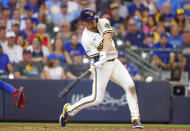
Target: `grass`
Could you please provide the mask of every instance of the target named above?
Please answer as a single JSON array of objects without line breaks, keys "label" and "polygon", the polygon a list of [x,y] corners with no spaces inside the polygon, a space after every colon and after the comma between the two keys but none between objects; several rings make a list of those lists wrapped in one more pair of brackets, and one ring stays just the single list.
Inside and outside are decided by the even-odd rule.
[{"label": "grass", "polygon": [[[61,131],[65,130],[72,131],[111,131],[116,131],[117,127],[119,128],[123,128],[123,130],[125,130],[125,126],[127,131],[133,131],[135,130],[131,129],[131,125],[129,124],[94,124],[87,124],[71,123],[67,124],[67,128],[59,128],[59,124],[57,123],[0,123],[0,131],[28,131],[32,130],[39,131]],[[143,124],[145,128],[147,127],[151,127],[155,128],[157,127],[170,128],[189,128],[190,131],[190,125],[184,125],[166,124]],[[5,127],[5,126],[9,128],[5,129],[7,128],[2,128],[2,126]],[[33,128],[27,128],[28,127],[35,127]],[[26,128],[22,128],[22,126],[25,127],[27,127]],[[38,127],[42,127],[43,128],[38,128]],[[19,127],[21,128],[17,128],[17,126]],[[111,128],[112,126],[113,128],[113,129]],[[109,129],[110,128],[112,129]]]}]

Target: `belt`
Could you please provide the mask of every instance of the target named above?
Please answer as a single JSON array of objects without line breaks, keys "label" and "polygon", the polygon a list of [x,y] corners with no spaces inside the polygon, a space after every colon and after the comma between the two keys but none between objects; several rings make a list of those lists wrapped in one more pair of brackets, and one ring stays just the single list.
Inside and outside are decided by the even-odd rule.
[{"label": "belt", "polygon": [[107,59],[108,62],[116,60],[114,59],[116,58],[108,60]]}]

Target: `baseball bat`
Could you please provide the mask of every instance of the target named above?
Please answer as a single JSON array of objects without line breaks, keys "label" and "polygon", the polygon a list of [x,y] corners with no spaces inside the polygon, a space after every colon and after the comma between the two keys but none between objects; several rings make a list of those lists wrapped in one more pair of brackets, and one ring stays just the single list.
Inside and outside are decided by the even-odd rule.
[{"label": "baseball bat", "polygon": [[96,66],[92,66],[91,68],[86,71],[78,77],[76,78],[78,79],[73,80],[70,84],[69,82],[69,86],[68,84],[63,90],[62,88],[61,92],[56,96],[61,99],[62,98],[63,98],[77,85],[81,79],[82,79],[92,71],[95,67]]}]

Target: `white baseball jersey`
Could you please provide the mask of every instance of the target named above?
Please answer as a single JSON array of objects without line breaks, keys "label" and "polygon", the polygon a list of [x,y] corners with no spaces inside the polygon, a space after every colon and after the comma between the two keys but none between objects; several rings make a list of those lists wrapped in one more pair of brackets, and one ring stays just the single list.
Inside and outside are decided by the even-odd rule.
[{"label": "white baseball jersey", "polygon": [[[98,19],[97,26],[99,32],[92,32],[85,28],[82,35],[82,44],[88,56],[92,61],[90,62],[94,62],[94,59],[91,58],[95,58],[99,58],[100,52],[103,47],[104,41],[103,36],[104,34],[109,32],[111,33],[113,32],[109,22],[107,19],[103,18],[104,19]],[[110,50],[106,52],[106,54],[107,60],[108,60],[112,59],[117,58],[118,54],[116,48],[115,50],[115,45],[113,39],[112,41]],[[97,59],[96,59],[95,62],[99,60]]]},{"label": "white baseball jersey", "polygon": [[[101,104],[104,98],[105,91],[109,80],[111,80],[117,84],[119,84],[124,90],[126,94],[126,96],[131,114],[131,119],[140,119],[139,109],[137,99],[134,83],[130,75],[126,69],[123,65],[117,58],[117,53],[113,40],[112,41],[112,46],[109,51],[106,51],[106,56],[108,61],[107,61],[103,64],[101,68],[96,68],[92,71],[93,77],[93,79],[92,94],[80,100],[74,104],[68,107],[68,115],[73,116],[83,109]],[[95,62],[99,60],[99,54],[101,50],[103,47],[103,37],[104,33],[112,32],[112,30],[108,20],[106,19],[98,19],[97,27],[99,32],[98,33],[92,32],[85,28],[82,37],[82,41],[83,47],[84,47],[89,58],[93,59],[94,61]]]}]

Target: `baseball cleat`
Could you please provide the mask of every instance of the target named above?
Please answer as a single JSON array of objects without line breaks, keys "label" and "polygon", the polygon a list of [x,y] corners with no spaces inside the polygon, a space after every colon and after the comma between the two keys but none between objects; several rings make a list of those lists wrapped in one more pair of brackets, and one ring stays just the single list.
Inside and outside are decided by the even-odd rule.
[{"label": "baseball cleat", "polygon": [[130,121],[132,122],[132,128],[137,129],[143,129],[144,128],[140,121],[140,120],[135,119],[135,120]]},{"label": "baseball cleat", "polygon": [[60,115],[59,122],[61,127],[65,127],[66,125],[66,124],[71,117],[72,116],[69,116],[68,112],[68,108],[70,105],[69,104],[65,104],[63,109],[63,113]]}]

